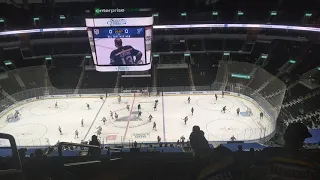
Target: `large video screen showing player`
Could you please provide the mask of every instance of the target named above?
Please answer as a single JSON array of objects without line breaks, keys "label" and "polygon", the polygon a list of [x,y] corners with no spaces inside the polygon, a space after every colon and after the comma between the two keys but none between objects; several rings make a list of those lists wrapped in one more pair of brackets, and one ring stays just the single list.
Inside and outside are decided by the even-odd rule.
[{"label": "large video screen showing player", "polygon": [[97,61],[97,65],[109,66],[135,66],[144,65],[148,64],[147,59],[145,55],[145,29],[142,27],[130,27],[122,28],[106,27],[101,28],[93,28],[93,38],[96,50]]}]

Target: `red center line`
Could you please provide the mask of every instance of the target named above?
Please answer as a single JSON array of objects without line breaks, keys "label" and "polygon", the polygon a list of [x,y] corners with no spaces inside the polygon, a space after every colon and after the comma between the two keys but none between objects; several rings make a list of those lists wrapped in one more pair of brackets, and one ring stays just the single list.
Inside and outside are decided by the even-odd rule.
[{"label": "red center line", "polygon": [[131,107],[130,113],[127,120],[127,125],[125,131],[124,136],[122,141],[124,142],[126,137],[127,132],[129,127],[129,125],[131,118],[133,107],[135,100],[135,94],[134,92],[134,97]]}]

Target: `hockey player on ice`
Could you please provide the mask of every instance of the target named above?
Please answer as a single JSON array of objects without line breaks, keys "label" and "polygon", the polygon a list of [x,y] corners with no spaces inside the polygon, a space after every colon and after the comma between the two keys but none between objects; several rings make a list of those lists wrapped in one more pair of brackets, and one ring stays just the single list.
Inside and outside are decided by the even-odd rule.
[{"label": "hockey player on ice", "polygon": [[194,108],[192,106],[191,110],[192,116],[194,112]]},{"label": "hockey player on ice", "polygon": [[130,106],[130,105],[126,105],[126,108],[129,112]]},{"label": "hockey player on ice", "polygon": [[218,97],[216,93],[215,96],[216,101]]},{"label": "hockey player on ice", "polygon": [[107,121],[106,117],[103,117],[102,120],[104,124],[104,126],[106,121]]},{"label": "hockey player on ice", "polygon": [[224,96],[224,91],[222,91],[222,99]]},{"label": "hockey player on ice", "polygon": [[87,102],[86,104],[88,111],[90,108],[90,106]]},{"label": "hockey player on ice", "polygon": [[98,130],[102,130],[102,127],[100,126],[97,127]]},{"label": "hockey player on ice", "polygon": [[138,117],[141,117],[142,112],[140,110],[138,113]]},{"label": "hockey player on ice", "polygon": [[155,100],[155,104],[158,104],[159,101],[157,100]]},{"label": "hockey player on ice", "polygon": [[142,110],[141,109],[141,105],[139,103],[138,105],[138,111]]},{"label": "hockey player on ice", "polygon": [[60,126],[59,125],[58,130],[60,133],[60,135],[62,135],[62,131]]},{"label": "hockey player on ice", "polygon": [[148,118],[149,118],[149,122],[151,122],[153,117],[151,114],[150,114]]},{"label": "hockey player on ice", "polygon": [[58,108],[58,105],[56,100],[55,104],[55,108]]},{"label": "hockey player on ice", "polygon": [[113,113],[114,112],[110,111],[110,116],[113,120]]},{"label": "hockey player on ice", "polygon": [[221,111],[221,112],[225,113],[226,110],[226,106],[224,106]]},{"label": "hockey player on ice", "polygon": [[185,126],[188,120],[188,116],[187,116],[183,119],[185,124]]},{"label": "hockey player on ice", "polygon": [[155,103],[153,108],[155,112],[157,109],[157,104]]},{"label": "hockey player on ice", "polygon": [[161,143],[161,139],[160,136],[157,136],[157,140],[159,144]]},{"label": "hockey player on ice", "polygon": [[233,136],[229,139],[232,141],[235,141],[236,139],[234,135],[231,135]]},{"label": "hockey player on ice", "polygon": [[189,96],[187,100],[190,105],[190,103],[191,99],[190,96]]},{"label": "hockey player on ice", "polygon": [[103,96],[100,96],[100,99],[103,100]]},{"label": "hockey player on ice", "polygon": [[153,126],[153,130],[156,130],[156,123],[154,121]]},{"label": "hockey player on ice", "polygon": [[262,111],[260,114],[260,119],[264,119],[263,118],[264,115]]},{"label": "hockey player on ice", "polygon": [[97,131],[97,135],[100,136],[102,133],[102,129],[98,129]]},{"label": "hockey player on ice", "polygon": [[237,108],[237,114],[239,117],[240,112],[240,108]]},{"label": "hockey player on ice", "polygon": [[118,102],[120,105],[121,100],[121,96],[119,94],[118,98]]},{"label": "hockey player on ice", "polygon": [[75,138],[80,138],[78,137],[79,133],[77,129],[75,132]]},{"label": "hockey player on ice", "polygon": [[115,111],[115,119],[117,120],[118,119],[118,115]]},{"label": "hockey player on ice", "polygon": [[82,118],[81,123],[81,127],[84,127],[84,120]]},{"label": "hockey player on ice", "polygon": [[185,137],[183,136],[181,136],[180,139],[181,144],[184,145]]},{"label": "hockey player on ice", "polygon": [[18,110],[15,110],[14,119],[18,120],[20,115],[21,115]]}]

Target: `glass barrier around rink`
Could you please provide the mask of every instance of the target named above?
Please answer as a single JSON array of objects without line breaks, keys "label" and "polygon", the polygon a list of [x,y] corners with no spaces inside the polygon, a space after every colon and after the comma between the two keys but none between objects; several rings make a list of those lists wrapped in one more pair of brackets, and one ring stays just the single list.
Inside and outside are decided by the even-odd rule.
[{"label": "glass barrier around rink", "polygon": [[[247,96],[251,98],[258,103],[267,114],[275,121],[278,116],[278,109],[274,106],[268,100],[268,98],[265,98],[258,93],[256,89],[255,90],[242,84],[238,83],[215,82],[211,85],[207,86],[197,86],[194,88],[198,91],[219,91],[223,90],[240,94]],[[25,90],[11,95],[0,101],[1,109],[2,111],[8,108],[9,106],[29,98],[37,97],[45,95],[66,95],[75,93],[75,89],[57,89],[53,87],[44,87],[42,88],[38,88]],[[269,139],[272,135],[275,129],[275,123],[269,127],[265,127],[260,129],[247,129],[242,131],[235,134],[238,140],[255,140],[260,139],[260,141],[265,141]],[[147,87],[135,88],[131,90],[148,89],[152,89],[154,93],[158,90],[161,92],[178,92],[189,91],[190,87],[179,86],[175,87],[159,87],[155,88]],[[77,94],[104,94],[107,92],[114,93],[114,88],[104,89],[80,89]],[[18,139],[18,145],[25,141],[29,145],[33,146],[34,145],[40,146],[47,145],[46,139]],[[230,137],[222,135],[215,136],[210,134],[206,134],[206,138],[210,141],[217,141],[221,142],[228,141]],[[167,142],[176,142],[176,140],[169,140],[168,138]],[[127,141],[122,143],[129,143]],[[275,97],[279,96],[278,93]],[[263,85],[263,82],[260,83]]]}]

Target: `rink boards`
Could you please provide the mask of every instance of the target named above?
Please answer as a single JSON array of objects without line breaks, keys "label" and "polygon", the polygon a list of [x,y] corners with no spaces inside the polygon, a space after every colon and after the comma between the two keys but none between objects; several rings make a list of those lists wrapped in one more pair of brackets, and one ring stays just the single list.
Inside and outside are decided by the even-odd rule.
[{"label": "rink boards", "polygon": [[[214,97],[214,94],[221,96],[221,91],[193,91],[189,92],[163,92],[164,99],[169,98],[166,102],[164,106],[165,111],[161,113],[163,113],[163,117],[159,111],[159,116],[167,121],[162,123],[166,126],[165,124],[170,124],[173,119],[176,119],[175,115],[170,112],[171,106],[170,104],[173,104],[177,98],[172,98],[175,96],[179,97],[180,96],[186,96],[179,98],[184,100],[190,95],[192,100],[199,97],[197,96],[203,96],[204,99],[208,99],[204,96],[210,96]],[[45,100],[52,99],[52,100],[59,99],[70,99],[93,98],[98,98],[102,96],[105,97],[105,94],[70,94],[68,95],[50,95],[32,98],[27,99],[19,102],[9,107],[4,111],[0,113],[0,117],[2,121],[1,121],[0,128],[6,123],[2,120],[9,114],[12,113],[12,110],[21,106],[32,102]],[[263,109],[257,102],[250,98],[241,94],[230,92],[224,91],[224,95],[237,98],[240,98],[251,103],[264,113],[266,120],[268,120],[270,124],[275,124],[275,122]],[[123,99],[136,97],[136,102],[142,102],[138,100],[146,99],[149,96],[143,95],[140,93],[110,93],[107,98],[113,98],[112,102],[117,100],[114,98],[119,95],[123,97]],[[170,133],[172,134],[175,130],[167,127],[167,132],[163,131],[163,140],[166,134],[170,137]],[[156,93],[152,93],[151,98],[147,100],[152,103]],[[150,138],[147,138],[144,142],[150,141],[154,141],[154,137]],[[130,133],[135,135],[140,136],[141,133],[135,132]],[[197,107],[196,110],[198,112],[201,110]],[[190,132],[190,129],[188,129],[187,132]],[[196,98],[192,98],[193,95]],[[161,120],[158,117],[158,121]],[[161,123],[158,124],[161,126]],[[149,133],[148,131],[144,131]],[[144,136],[146,135],[142,133]],[[130,122],[130,116],[129,119]],[[202,125],[205,126],[205,124]]]},{"label": "rink boards", "polygon": [[[101,97],[101,96],[105,97],[105,94],[68,94],[66,95],[48,95],[37,97],[27,99],[14,104],[9,107],[5,110],[1,112],[0,113],[0,119],[10,111],[15,108],[24,104],[35,101],[39,100],[48,99],[53,99],[74,98],[94,98]],[[165,96],[172,96],[201,95],[210,95],[212,96],[216,94],[220,96],[222,91],[185,91],[183,92],[163,92],[164,97]],[[267,116],[270,121],[276,121],[269,114],[269,113],[264,110],[264,108],[259,105],[256,101],[249,97],[241,94],[232,92],[224,91],[224,95],[228,96],[233,96],[245,99],[253,104],[259,109]],[[142,96],[141,93],[108,93],[108,97],[112,98],[120,96],[125,97]],[[152,96],[156,95],[156,93],[151,93]]]}]

